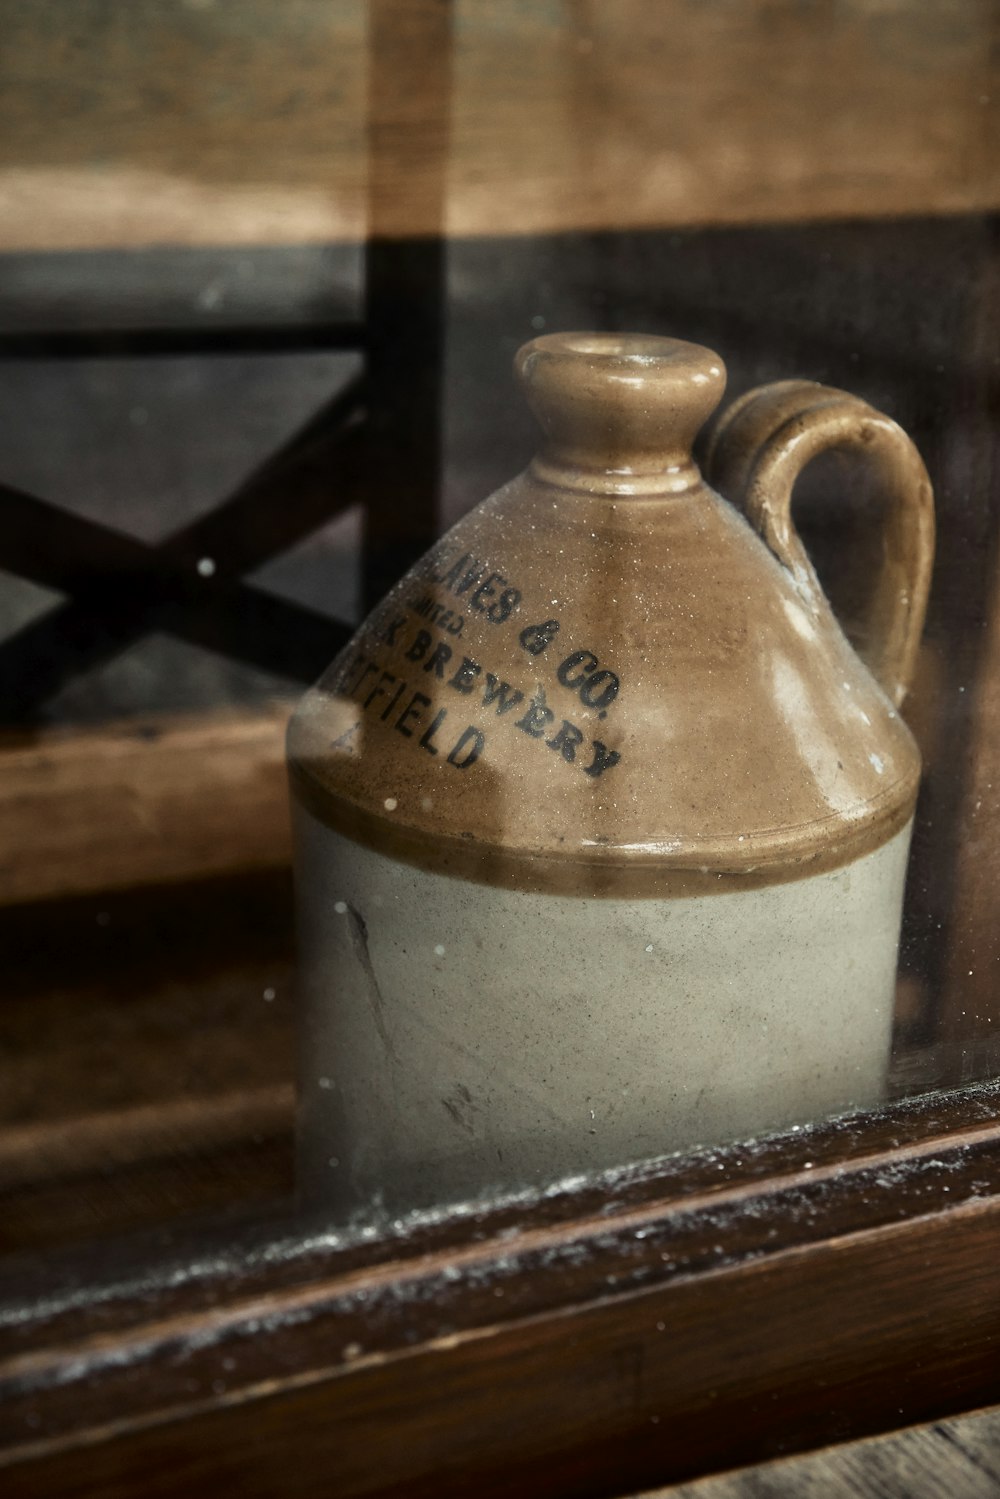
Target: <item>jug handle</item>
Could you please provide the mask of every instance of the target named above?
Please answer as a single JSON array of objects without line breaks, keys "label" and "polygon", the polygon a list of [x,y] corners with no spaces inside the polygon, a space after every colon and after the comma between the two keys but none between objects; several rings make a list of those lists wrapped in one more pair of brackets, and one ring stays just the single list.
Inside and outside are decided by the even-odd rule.
[{"label": "jug handle", "polygon": [[706,469],[710,483],[741,509],[780,563],[787,569],[802,599],[815,614],[828,607],[818,579],[790,514],[794,484],[807,464],[824,451],[835,449],[861,453],[872,466],[888,500],[881,561],[870,617],[871,643],[863,653],[865,663],[896,707],[901,704],[911,683],[926,611],[934,549],[933,494],[925,466],[912,441],[895,422],[855,396],[814,382],[793,380],[763,386],[742,396],[725,412],[711,436]]}]

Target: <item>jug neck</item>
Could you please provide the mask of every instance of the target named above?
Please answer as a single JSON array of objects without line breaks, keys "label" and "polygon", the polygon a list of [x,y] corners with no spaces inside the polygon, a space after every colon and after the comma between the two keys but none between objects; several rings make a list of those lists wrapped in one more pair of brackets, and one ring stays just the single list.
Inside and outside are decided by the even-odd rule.
[{"label": "jug neck", "polygon": [[646,470],[635,464],[618,469],[588,468],[568,456],[544,449],[531,461],[529,472],[533,478],[549,486],[593,497],[657,499],[687,495],[702,488],[705,482],[699,467],[689,455],[667,465]]},{"label": "jug neck", "polygon": [[685,494],[703,483],[690,449],[699,430],[717,407],[725,386],[725,371],[719,356],[699,346],[668,338],[587,333],[546,335],[520,349],[515,365],[527,399],[542,429],[543,442],[530,470],[536,479],[559,488],[589,495],[660,497]]}]

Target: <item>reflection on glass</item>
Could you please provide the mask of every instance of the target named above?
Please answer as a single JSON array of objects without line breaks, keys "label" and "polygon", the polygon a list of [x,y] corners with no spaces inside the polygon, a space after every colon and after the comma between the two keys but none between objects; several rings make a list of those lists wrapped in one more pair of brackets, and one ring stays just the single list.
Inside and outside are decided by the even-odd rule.
[{"label": "reflection on glass", "polygon": [[[302,1151],[312,1200],[371,1215],[396,1189],[376,1170],[351,1189],[344,1102],[373,1116],[364,1148],[419,1157],[429,1201],[997,1073],[995,850],[1000,801],[995,484],[995,189],[988,141],[990,35],[986,9],[943,28],[915,7],[732,5],[723,24],[688,6],[336,4],[124,7],[100,0],[69,15],[50,3],[20,9],[1,63],[0,442],[0,659],[5,742],[0,934],[8,960],[0,1026],[0,1248],[11,1253],[165,1225],[293,1212],[294,1048],[303,1039]],[[342,682],[371,771],[379,735],[457,793],[414,809],[396,760],[369,778],[388,849],[301,806],[305,968],[348,975],[354,1014],[314,1005],[295,1018],[283,729],[294,701],[413,559],[532,459],[537,433],[508,373],[516,349],[537,334],[583,327],[675,337],[725,353],[730,404],[762,384],[799,375],[851,393],[905,428],[928,466],[938,502],[938,547],[926,625],[902,712],[922,757],[890,1023],[895,923],[916,762],[900,721],[787,573],[802,560],[762,553],[776,592],[755,576],[743,592],[713,567],[748,524],[715,510],[692,591],[652,537],[617,545],[654,502],[632,494],[569,546],[526,511],[505,536],[433,552],[405,629],[371,653],[395,677]],[[892,480],[860,446],[818,455],[795,482],[795,525],[840,625],[894,699],[892,593],[881,587],[884,557],[906,551]],[[823,806],[845,838],[808,878],[771,878]],[[701,441],[700,461],[718,488],[750,513],[753,487]],[[372,900],[338,883],[329,849],[344,837]],[[765,827],[780,833],[749,870],[724,847]],[[375,907],[389,858],[401,901]],[[447,845],[450,871],[425,868],[429,844]],[[576,495],[577,520],[608,503]],[[683,991],[664,1025],[655,1006]]]}]

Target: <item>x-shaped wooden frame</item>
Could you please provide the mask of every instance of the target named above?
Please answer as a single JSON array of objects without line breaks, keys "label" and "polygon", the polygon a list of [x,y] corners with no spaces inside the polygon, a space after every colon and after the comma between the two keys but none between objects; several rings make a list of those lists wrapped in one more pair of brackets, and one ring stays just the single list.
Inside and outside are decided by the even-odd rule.
[{"label": "x-shaped wooden frame", "polygon": [[[70,597],[0,643],[0,715],[9,723],[30,721],[67,679],[109,659],[151,630],[161,630],[283,676],[306,682],[319,674],[349,634],[347,627],[309,607],[272,596],[244,580],[246,574],[334,518],[358,498],[358,472],[366,409],[366,378],[358,375],[329,402],[251,478],[213,510],[157,545],[149,545],[91,520],[81,518],[37,497],[0,485],[4,514],[0,566]],[[197,566],[210,557],[212,569]]]}]

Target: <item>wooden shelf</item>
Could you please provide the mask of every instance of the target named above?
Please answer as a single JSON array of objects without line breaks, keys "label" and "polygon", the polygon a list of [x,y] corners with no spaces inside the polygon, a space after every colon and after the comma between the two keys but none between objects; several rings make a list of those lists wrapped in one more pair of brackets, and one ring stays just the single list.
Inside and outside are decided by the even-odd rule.
[{"label": "wooden shelf", "polygon": [[182,719],[138,720],[98,730],[48,732],[31,740],[0,745],[0,905],[204,878],[248,870],[287,867],[291,860],[283,733],[291,705],[276,704],[267,709]]},{"label": "wooden shelf", "polygon": [[205,1214],[266,1213],[293,1196],[293,1125],[292,913],[289,871],[285,869],[119,893],[115,891],[0,910],[0,945],[5,955],[4,997],[0,1012],[0,1053],[4,1058],[0,1108],[0,1257],[117,1238],[123,1233],[189,1223]]},{"label": "wooden shelf", "polygon": [[68,9],[57,0],[36,0],[9,15],[0,78],[0,249],[59,249],[181,244],[284,244],[432,234],[487,235],[980,211],[1000,205],[1000,153],[996,152],[997,82],[990,8],[906,0],[887,7],[859,1],[805,9],[795,0],[735,0],[712,8],[671,0],[615,0],[615,4],[432,4],[427,0],[292,0],[280,7],[258,0],[235,7],[120,5],[114,0],[88,0]]}]

